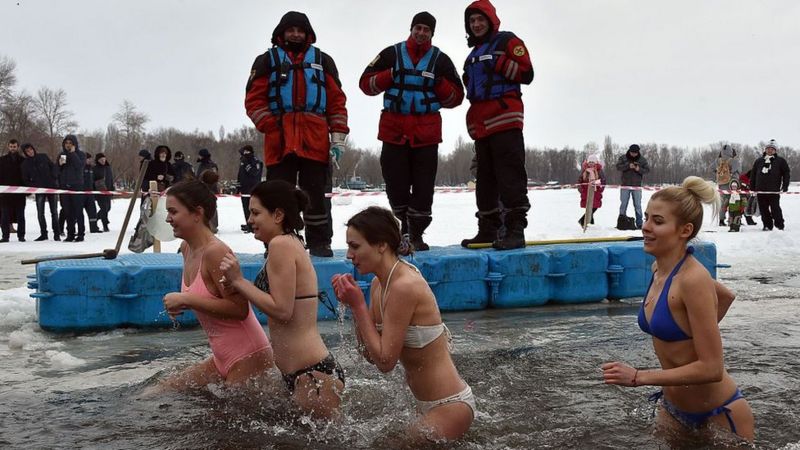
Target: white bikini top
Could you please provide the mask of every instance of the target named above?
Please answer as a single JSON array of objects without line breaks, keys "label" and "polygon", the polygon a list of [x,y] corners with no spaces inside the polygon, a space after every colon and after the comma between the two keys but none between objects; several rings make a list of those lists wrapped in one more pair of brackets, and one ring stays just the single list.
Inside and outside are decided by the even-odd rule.
[{"label": "white bikini top", "polygon": [[[452,352],[452,337],[449,330],[444,323],[433,325],[408,325],[404,341],[404,347],[419,349],[423,348],[435,340],[445,332],[448,340],[448,347]],[[397,266],[401,261],[405,264],[410,267],[421,276],[419,270],[413,265],[399,258],[398,258],[388,275],[385,289],[382,293],[379,305],[379,309],[381,317],[381,321],[383,321],[383,311],[390,287],[391,278]],[[382,332],[382,324],[376,324],[377,332]]]}]

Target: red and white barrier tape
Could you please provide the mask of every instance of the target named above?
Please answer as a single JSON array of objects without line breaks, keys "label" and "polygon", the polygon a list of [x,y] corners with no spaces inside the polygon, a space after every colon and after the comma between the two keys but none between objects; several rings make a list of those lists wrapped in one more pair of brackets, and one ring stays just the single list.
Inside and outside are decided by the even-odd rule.
[{"label": "red and white barrier tape", "polygon": [[[131,195],[132,191],[78,191],[49,188],[41,188],[0,185],[0,194],[65,194],[74,195],[79,194],[108,195],[112,196]],[[353,191],[328,193],[325,197],[357,197],[385,195],[384,190],[378,191]],[[800,195],[800,191],[779,192],[767,191],[751,191],[745,190],[735,191],[718,189],[719,193],[728,194],[734,193],[747,194],[767,194]],[[545,190],[559,190],[577,188],[580,184],[551,184],[553,185],[531,186],[527,187],[528,191]],[[657,191],[666,187],[665,185],[653,186],[635,186],[605,185],[606,188],[617,188],[629,190],[640,190]],[[474,192],[476,188],[461,187],[457,188],[451,187],[436,187],[435,192],[439,194]],[[249,194],[217,194],[217,197],[247,197]]]}]

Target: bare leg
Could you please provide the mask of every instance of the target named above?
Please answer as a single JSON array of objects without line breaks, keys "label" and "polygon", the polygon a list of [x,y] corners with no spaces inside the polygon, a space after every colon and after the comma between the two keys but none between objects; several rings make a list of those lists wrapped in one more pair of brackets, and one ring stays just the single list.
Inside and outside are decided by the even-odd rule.
[{"label": "bare leg", "polygon": [[271,348],[267,348],[246,357],[234,363],[229,371],[225,380],[226,385],[231,386],[239,386],[245,384],[254,377],[264,373],[274,367],[273,353]]},{"label": "bare leg", "polygon": [[466,404],[462,402],[454,402],[433,408],[426,413],[415,422],[412,426],[410,432],[414,439],[421,442],[430,441],[436,442],[445,441],[454,441],[462,437],[469,429],[474,419],[472,409]]},{"label": "bare leg", "polygon": [[189,391],[203,388],[211,383],[218,383],[224,381],[217,370],[212,358],[209,358],[202,362],[191,366],[151,387],[147,388],[143,394],[146,396],[157,394],[168,390],[183,391]]}]

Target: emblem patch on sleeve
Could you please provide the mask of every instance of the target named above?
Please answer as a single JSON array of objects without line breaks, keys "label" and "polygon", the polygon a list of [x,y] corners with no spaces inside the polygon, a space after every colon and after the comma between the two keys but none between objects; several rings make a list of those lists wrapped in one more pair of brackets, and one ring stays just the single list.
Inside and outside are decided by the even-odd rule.
[{"label": "emblem patch on sleeve", "polygon": [[375,62],[376,64],[380,58],[380,55],[378,55],[370,62],[368,66],[370,67],[374,66]]},{"label": "emblem patch on sleeve", "polygon": [[252,81],[256,73],[256,70],[254,69],[252,69],[250,73],[249,80],[250,81]]},{"label": "emblem patch on sleeve", "polygon": [[516,56],[520,57],[524,55],[525,55],[526,51],[524,46],[520,45],[517,45],[513,50],[513,54]]}]

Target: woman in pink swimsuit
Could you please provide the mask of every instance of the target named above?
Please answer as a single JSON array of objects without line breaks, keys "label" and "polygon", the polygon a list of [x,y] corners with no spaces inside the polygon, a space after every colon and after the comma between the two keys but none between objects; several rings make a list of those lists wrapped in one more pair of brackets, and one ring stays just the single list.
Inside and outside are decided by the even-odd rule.
[{"label": "woman in pink swimsuit", "polygon": [[231,249],[212,234],[210,223],[216,212],[216,197],[201,181],[191,180],[175,184],[167,193],[167,221],[173,228],[175,236],[183,239],[181,250],[184,260],[181,292],[168,293],[164,298],[165,309],[172,316],[180,314],[188,308],[194,311],[207,335],[213,355],[208,359],[185,370],[165,382],[169,386],[179,389],[183,388],[202,387],[210,383],[223,381],[229,385],[239,385],[273,367],[272,349],[264,330],[258,322],[247,300],[235,293],[225,292],[221,281],[223,275],[219,268],[220,262]]}]

